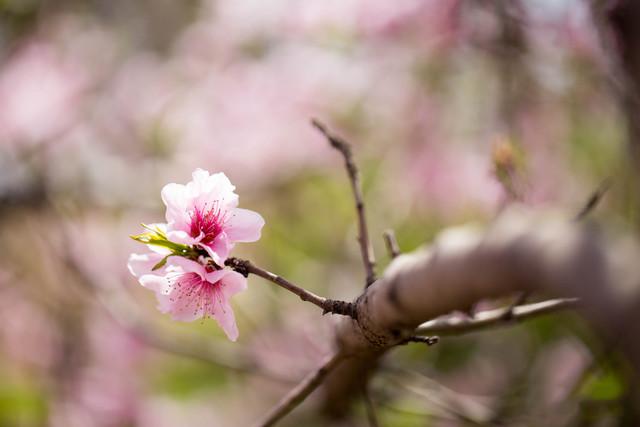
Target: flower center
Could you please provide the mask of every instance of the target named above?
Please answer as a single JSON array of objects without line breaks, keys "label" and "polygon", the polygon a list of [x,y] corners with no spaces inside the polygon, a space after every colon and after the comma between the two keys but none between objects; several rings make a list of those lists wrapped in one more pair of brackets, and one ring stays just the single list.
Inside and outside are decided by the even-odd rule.
[{"label": "flower center", "polygon": [[224,224],[226,220],[226,211],[221,210],[216,202],[212,207],[208,207],[205,205],[204,209],[196,207],[191,213],[190,233],[191,237],[196,238],[201,235],[203,236],[199,242],[206,245],[211,244],[223,229]]},{"label": "flower center", "polygon": [[205,280],[197,274],[191,273],[181,273],[169,278],[170,289],[168,291],[170,301],[175,304],[178,311],[183,311],[192,312],[193,316],[201,315],[206,318],[214,314],[216,305],[217,305],[224,311],[221,288],[224,286],[220,281],[212,283]]}]

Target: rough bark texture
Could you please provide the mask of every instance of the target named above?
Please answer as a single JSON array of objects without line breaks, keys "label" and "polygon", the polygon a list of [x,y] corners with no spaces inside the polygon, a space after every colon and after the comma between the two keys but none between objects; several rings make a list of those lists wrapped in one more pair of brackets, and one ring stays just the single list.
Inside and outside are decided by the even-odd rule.
[{"label": "rough bark texture", "polygon": [[397,258],[380,279],[367,289],[357,302],[358,320],[345,318],[337,332],[337,346],[349,357],[325,382],[325,412],[335,417],[346,415],[352,397],[358,397],[363,384],[374,371],[380,358],[387,350],[409,337],[421,323],[458,309],[463,309],[482,299],[512,294],[519,291],[537,291],[560,297],[576,296],[581,298],[581,310],[610,344],[619,346],[636,369],[640,371],[640,345],[634,340],[621,340],[621,331],[628,337],[639,332],[637,311],[640,276],[638,250],[633,244],[618,240],[614,243],[608,240],[592,225],[566,220],[567,216],[531,214],[517,209],[510,209],[485,230],[470,226],[447,230],[441,234],[432,246]]}]

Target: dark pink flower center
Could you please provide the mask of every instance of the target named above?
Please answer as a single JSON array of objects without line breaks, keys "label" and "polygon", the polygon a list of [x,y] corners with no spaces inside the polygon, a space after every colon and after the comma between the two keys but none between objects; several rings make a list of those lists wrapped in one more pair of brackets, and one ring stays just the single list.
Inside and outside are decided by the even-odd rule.
[{"label": "dark pink flower center", "polygon": [[178,274],[168,279],[171,289],[169,292],[170,296],[169,299],[179,307],[179,311],[186,310],[193,311],[193,315],[197,315],[201,312],[204,318],[214,314],[216,305],[224,311],[222,289],[225,285],[220,281],[213,283],[207,281],[196,273],[189,272]]},{"label": "dark pink flower center", "polygon": [[205,206],[204,209],[197,207],[191,212],[190,234],[194,239],[203,234],[200,244],[211,245],[215,239],[222,231],[226,220],[227,212],[220,209],[217,203],[214,203],[213,207],[209,207]]}]

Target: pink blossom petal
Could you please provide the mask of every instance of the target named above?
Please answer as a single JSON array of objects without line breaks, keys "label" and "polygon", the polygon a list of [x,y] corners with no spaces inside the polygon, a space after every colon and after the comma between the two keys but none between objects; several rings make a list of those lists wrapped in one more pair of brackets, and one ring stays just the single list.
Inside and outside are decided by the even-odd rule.
[{"label": "pink blossom petal", "polygon": [[238,293],[247,289],[247,279],[242,275],[234,271],[228,271],[221,282],[222,287],[221,288],[225,298],[228,300],[234,295]]},{"label": "pink blossom petal", "polygon": [[224,173],[217,173],[210,175],[208,171],[201,169],[196,169],[192,174],[193,181],[186,185],[192,196],[194,196],[205,193],[208,194],[212,194],[216,196],[223,196],[234,192],[235,188],[231,183]]},{"label": "pink blossom petal", "polygon": [[223,266],[230,252],[234,245],[228,239],[225,232],[219,234],[211,245],[202,245],[203,247],[211,257],[217,265]]},{"label": "pink blossom petal", "polygon": [[208,172],[201,169],[197,169],[193,173],[193,181],[187,184],[192,200],[192,207],[197,207],[200,209],[205,210],[215,205],[221,209],[232,209],[236,207],[238,203],[238,196],[234,193],[235,187],[231,183],[224,173],[217,173],[210,176]]},{"label": "pink blossom petal", "polygon": [[176,269],[178,273],[194,273],[198,274],[201,278],[205,278],[206,274],[206,270],[203,265],[195,261],[179,256],[175,256],[170,258],[170,262],[171,266],[167,269],[171,271],[176,271]]},{"label": "pink blossom petal", "polygon": [[139,278],[139,283],[144,287],[153,291],[157,294],[168,294],[170,290],[170,286],[168,281],[166,277],[153,274],[145,274]]},{"label": "pink blossom petal", "polygon": [[261,235],[261,230],[265,223],[265,222],[261,215],[251,210],[237,208],[233,210],[231,215],[227,221],[227,225],[226,232],[229,239],[235,242],[251,242],[259,240]]},{"label": "pink blossom petal", "polygon": [[140,277],[151,272],[153,267],[163,258],[163,254],[153,253],[141,254],[131,254],[128,261],[128,268],[132,275],[136,277]]},{"label": "pink blossom petal", "polygon": [[169,241],[182,244],[191,245],[198,243],[202,238],[202,234],[195,238],[190,235],[184,231],[178,230],[174,231],[170,231],[166,234]]},{"label": "pink blossom petal", "polygon": [[226,301],[222,300],[220,305],[216,304],[215,309],[213,316],[216,320],[218,324],[223,330],[228,338],[232,341],[236,341],[239,335],[236,323],[235,318],[231,305]]},{"label": "pink blossom petal", "polygon": [[186,215],[190,199],[189,200],[186,186],[174,183],[171,183],[164,186],[161,192],[162,199],[167,208],[166,213],[166,219],[171,227],[182,230],[187,229],[188,216]]},{"label": "pink blossom petal", "polygon": [[231,272],[228,270],[223,270],[225,269],[221,270],[215,270],[210,272],[206,272],[205,274],[205,278],[208,282],[213,283],[215,283],[221,280]]},{"label": "pink blossom petal", "polygon": [[176,299],[174,295],[170,294],[168,295],[160,293],[156,293],[158,303],[158,309],[164,313],[170,313],[173,320],[188,322],[193,321],[203,316],[203,310],[197,303],[195,299],[185,298]]}]

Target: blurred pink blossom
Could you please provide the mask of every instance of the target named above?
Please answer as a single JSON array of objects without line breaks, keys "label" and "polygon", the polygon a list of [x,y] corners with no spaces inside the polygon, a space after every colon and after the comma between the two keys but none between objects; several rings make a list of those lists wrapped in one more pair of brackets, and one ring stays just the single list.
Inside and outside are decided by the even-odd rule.
[{"label": "blurred pink blossom", "polygon": [[16,288],[10,287],[8,283],[13,283],[20,287],[29,285],[0,271],[0,348],[10,363],[27,368],[48,369],[52,367],[59,356],[61,341],[60,331],[46,311],[20,293]]},{"label": "blurred pink blossom", "polygon": [[54,137],[68,128],[77,120],[82,91],[87,87],[87,79],[79,64],[65,58],[58,54],[53,46],[37,41],[32,41],[22,47],[14,53],[0,71],[0,143],[38,143]]},{"label": "blurred pink blossom", "polygon": [[78,427],[82,426],[111,427],[136,424],[141,410],[142,396],[139,379],[140,365],[145,359],[145,348],[135,336],[98,310],[88,313],[85,341],[86,360],[82,366],[73,366],[77,371],[64,377],[71,382],[65,393],[58,395],[58,399],[51,409],[49,424],[54,427]]},{"label": "blurred pink blossom", "polygon": [[496,208],[502,191],[498,182],[491,174],[491,165],[489,156],[474,152],[467,147],[459,147],[448,145],[426,145],[407,162],[411,165],[408,170],[409,178],[414,183],[414,187],[418,193],[418,199],[425,199],[425,205],[432,209],[437,209],[446,214],[450,214],[471,207],[478,207],[487,211],[491,211]]}]

